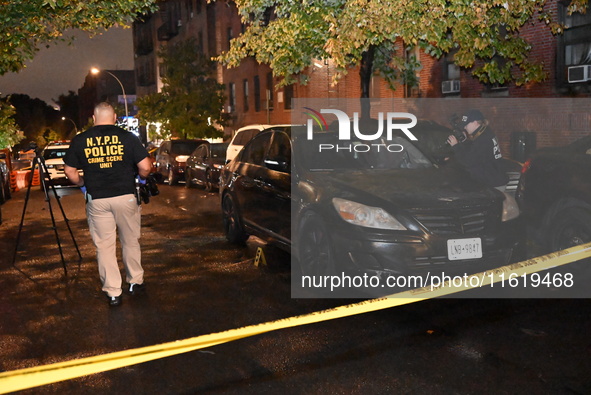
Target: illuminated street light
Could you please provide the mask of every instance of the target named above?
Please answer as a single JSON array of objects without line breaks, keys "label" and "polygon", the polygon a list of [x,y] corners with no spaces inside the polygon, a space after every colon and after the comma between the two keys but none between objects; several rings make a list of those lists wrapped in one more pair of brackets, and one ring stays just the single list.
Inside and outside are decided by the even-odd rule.
[{"label": "illuminated street light", "polygon": [[76,134],[78,134],[78,130],[76,125],[74,121],[72,119],[65,117],[62,116],[61,119],[65,121],[65,120],[69,120],[74,125],[75,133]]},{"label": "illuminated street light", "polygon": [[94,67],[90,70],[92,74],[96,75],[100,73],[100,72],[104,72],[112,76],[118,82],[121,87],[123,95],[124,102],[125,108],[125,115],[126,123],[128,120],[128,111],[127,98],[124,87],[122,83],[118,77],[117,77],[112,73],[106,70],[101,70],[95,67]]}]

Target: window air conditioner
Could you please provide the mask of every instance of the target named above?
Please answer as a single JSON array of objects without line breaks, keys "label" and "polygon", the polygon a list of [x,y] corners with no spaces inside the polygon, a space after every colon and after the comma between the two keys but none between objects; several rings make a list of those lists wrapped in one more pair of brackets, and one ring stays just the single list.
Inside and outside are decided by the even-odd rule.
[{"label": "window air conditioner", "polygon": [[458,80],[447,80],[442,82],[442,93],[444,94],[455,93],[459,93],[460,91],[460,81]]},{"label": "window air conditioner", "polygon": [[568,67],[568,83],[574,83],[583,82],[591,80],[591,65],[582,65],[578,66],[572,66]]}]

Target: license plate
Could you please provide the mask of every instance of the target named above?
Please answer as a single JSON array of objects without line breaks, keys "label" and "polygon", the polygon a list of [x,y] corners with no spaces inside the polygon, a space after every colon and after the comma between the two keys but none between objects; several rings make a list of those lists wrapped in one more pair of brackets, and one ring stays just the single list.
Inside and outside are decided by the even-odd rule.
[{"label": "license plate", "polygon": [[471,238],[469,239],[451,239],[447,240],[448,254],[448,260],[454,260],[473,259],[482,258],[482,244],[480,238]]}]

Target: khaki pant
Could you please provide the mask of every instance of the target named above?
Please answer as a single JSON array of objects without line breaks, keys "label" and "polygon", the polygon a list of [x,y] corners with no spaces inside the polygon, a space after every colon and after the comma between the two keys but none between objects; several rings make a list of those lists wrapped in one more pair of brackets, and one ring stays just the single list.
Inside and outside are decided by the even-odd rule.
[{"label": "khaki pant", "polygon": [[144,271],[141,265],[141,251],[139,241],[141,230],[141,209],[134,195],[128,194],[117,197],[89,200],[86,207],[88,223],[91,236],[96,247],[99,274],[102,284],[102,290],[110,296],[119,296],[122,292],[122,281],[116,255],[116,243],[117,231],[121,242],[123,263],[126,271],[126,282],[142,284]]}]

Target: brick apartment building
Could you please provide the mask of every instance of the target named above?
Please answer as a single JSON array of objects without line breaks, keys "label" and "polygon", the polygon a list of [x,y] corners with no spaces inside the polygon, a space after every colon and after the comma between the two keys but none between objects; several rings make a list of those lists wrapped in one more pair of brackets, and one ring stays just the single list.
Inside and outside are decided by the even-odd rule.
[{"label": "brick apartment building", "polygon": [[[563,35],[553,36],[546,25],[534,18],[522,28],[521,34],[533,44],[530,58],[543,63],[548,76],[547,81],[518,87],[512,84],[501,86],[484,85],[470,75],[468,70],[461,70],[451,62],[451,56],[435,59],[418,51],[412,52],[420,60],[421,68],[417,72],[418,84],[412,87],[400,86],[393,90],[377,75],[371,80],[370,98],[578,98],[591,96],[591,65],[591,45],[591,14],[567,16],[565,2],[550,0],[547,6],[549,12],[569,27]],[[209,3],[205,0],[168,0],[160,3],[160,10],[142,21],[134,23],[135,70],[138,97],[161,90],[159,63],[157,51],[161,47],[194,37],[205,55],[212,57],[228,49],[230,39],[239,35],[243,28],[234,3],[230,1],[217,1]],[[270,68],[249,57],[239,67],[231,69],[218,65],[216,79],[226,87],[227,102],[224,110],[230,114],[231,122],[225,131],[228,135],[241,126],[256,123],[289,123],[291,118],[291,98],[360,98],[359,72],[352,70],[335,86],[330,84],[335,71],[330,62],[316,62],[308,71],[309,81],[307,85],[294,85],[277,89]],[[537,147],[556,144],[565,144],[591,131],[591,118],[586,110],[584,114],[575,114],[576,121],[567,119],[547,125],[536,125],[532,128],[532,119],[514,120],[504,111],[502,121],[495,128],[505,153],[511,153],[511,140],[517,132],[527,131]]]}]

